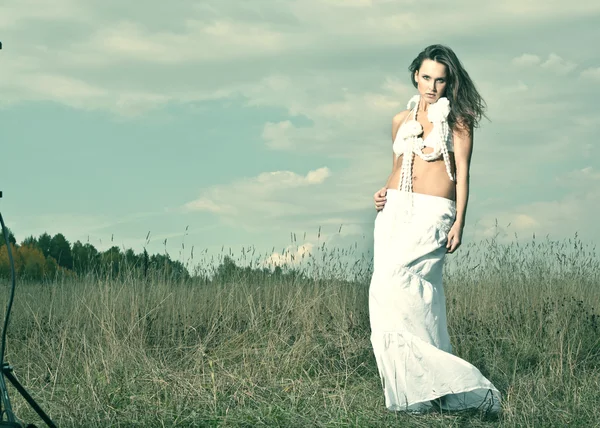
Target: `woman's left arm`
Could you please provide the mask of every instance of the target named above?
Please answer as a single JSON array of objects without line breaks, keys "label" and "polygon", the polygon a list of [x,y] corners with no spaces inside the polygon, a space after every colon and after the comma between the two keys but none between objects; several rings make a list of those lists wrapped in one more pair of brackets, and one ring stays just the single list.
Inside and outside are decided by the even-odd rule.
[{"label": "woman's left arm", "polygon": [[469,193],[469,173],[473,142],[473,128],[466,128],[457,125],[455,130],[453,131],[454,153],[456,169],[456,217],[453,225],[449,232],[446,248],[448,253],[452,253],[460,246],[462,238],[462,234],[465,222]]}]

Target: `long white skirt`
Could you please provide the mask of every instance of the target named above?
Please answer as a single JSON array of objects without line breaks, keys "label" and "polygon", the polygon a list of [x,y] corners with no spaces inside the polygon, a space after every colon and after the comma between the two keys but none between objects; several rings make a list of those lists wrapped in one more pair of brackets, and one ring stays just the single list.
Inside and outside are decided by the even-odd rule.
[{"label": "long white skirt", "polygon": [[432,407],[430,400],[441,398],[438,402],[444,410],[460,410],[474,408],[495,411],[500,410],[500,394],[491,382],[483,376],[477,368],[453,354],[447,329],[446,309],[442,275],[448,233],[456,216],[455,201],[439,197],[388,189],[386,206],[377,215],[374,227],[374,269],[369,291],[369,307],[371,331],[371,341],[383,387],[386,407],[391,410],[414,411],[426,411]]}]

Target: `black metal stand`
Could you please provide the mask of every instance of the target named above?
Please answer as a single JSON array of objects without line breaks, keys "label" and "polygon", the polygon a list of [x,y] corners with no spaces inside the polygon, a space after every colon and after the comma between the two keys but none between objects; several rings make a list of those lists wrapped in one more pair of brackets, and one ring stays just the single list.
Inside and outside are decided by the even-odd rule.
[{"label": "black metal stand", "polygon": [[[25,425],[16,418],[13,412],[5,382],[4,377],[8,379],[21,395],[26,400],[42,419],[50,428],[56,428],[55,424],[34,400],[16,378],[13,373],[13,369],[8,363],[4,362],[4,356],[6,340],[6,332],[13,301],[16,281],[15,276],[14,262],[8,233],[1,214],[0,219],[1,230],[4,238],[11,269],[11,278],[12,286],[5,318],[4,326],[2,330],[2,337],[0,347],[0,364],[2,367],[2,373],[0,376],[0,427],[36,428],[36,425],[31,424]],[[0,191],[0,198],[2,198],[2,191]],[[6,414],[7,420],[3,420]]]},{"label": "black metal stand", "polygon": [[[35,401],[16,378],[13,374],[13,368],[8,363],[4,363],[2,370],[4,376],[8,379],[21,395],[29,404],[49,427],[54,428],[58,428],[51,419]],[[10,404],[6,407],[5,411],[9,417],[9,421],[0,421],[0,427],[4,427],[35,428],[36,426],[32,424],[24,425],[14,417],[14,413],[12,416],[13,422],[10,417],[12,413],[12,409],[9,410]],[[6,403],[10,403],[6,390],[6,385],[2,376],[0,382],[1,391],[2,395],[6,397]]]}]

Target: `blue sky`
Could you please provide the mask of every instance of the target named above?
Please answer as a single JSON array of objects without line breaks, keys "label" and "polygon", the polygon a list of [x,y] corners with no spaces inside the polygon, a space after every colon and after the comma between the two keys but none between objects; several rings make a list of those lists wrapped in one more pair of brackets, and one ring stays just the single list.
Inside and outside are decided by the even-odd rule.
[{"label": "blue sky", "polygon": [[475,133],[470,198],[463,241],[472,242],[492,237],[497,219],[504,240],[529,239],[533,233],[560,240],[578,233],[585,241],[599,241],[600,169],[598,141],[600,80],[600,54],[595,45],[600,38],[600,3],[537,0],[492,2],[462,1],[291,0],[142,2],[61,0],[51,2],[4,0],[0,6],[0,125],[2,168],[0,172],[0,210],[19,242],[29,235],[64,233],[69,241],[90,242],[101,250],[113,245],[152,252],[168,251],[174,259],[187,260],[191,252],[207,255],[253,247],[262,262],[313,251],[325,242],[328,249],[356,246],[358,253],[371,250],[374,213],[372,194],[383,185],[391,170],[391,119],[415,92],[408,78],[407,66],[420,50],[433,42],[452,46],[487,101],[489,118]]}]

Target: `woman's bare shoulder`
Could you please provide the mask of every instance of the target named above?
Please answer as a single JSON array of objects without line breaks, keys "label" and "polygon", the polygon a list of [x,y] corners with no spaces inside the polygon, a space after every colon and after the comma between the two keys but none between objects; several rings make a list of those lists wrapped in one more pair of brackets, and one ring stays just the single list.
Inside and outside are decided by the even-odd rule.
[{"label": "woman's bare shoulder", "polygon": [[397,133],[401,125],[405,120],[410,111],[409,110],[405,110],[399,113],[398,113],[393,117],[392,122],[392,141],[394,141]]},{"label": "woman's bare shoulder", "polygon": [[393,117],[392,122],[395,127],[399,126],[405,119],[409,113],[411,111],[409,110],[405,110],[398,113]]}]

